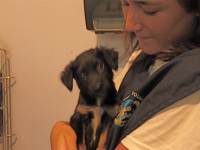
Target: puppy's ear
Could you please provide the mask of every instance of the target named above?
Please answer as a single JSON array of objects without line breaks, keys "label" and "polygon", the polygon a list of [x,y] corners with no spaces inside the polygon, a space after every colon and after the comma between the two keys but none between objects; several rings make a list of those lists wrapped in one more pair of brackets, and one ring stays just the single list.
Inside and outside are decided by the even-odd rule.
[{"label": "puppy's ear", "polygon": [[117,70],[118,68],[118,52],[113,49],[108,49],[103,47],[99,47],[101,48],[98,48],[97,53],[98,53],[102,54],[105,60],[112,69]]},{"label": "puppy's ear", "polygon": [[66,66],[64,70],[61,74],[60,78],[63,84],[71,91],[72,91],[73,87],[73,76],[72,63],[70,63],[70,64]]}]

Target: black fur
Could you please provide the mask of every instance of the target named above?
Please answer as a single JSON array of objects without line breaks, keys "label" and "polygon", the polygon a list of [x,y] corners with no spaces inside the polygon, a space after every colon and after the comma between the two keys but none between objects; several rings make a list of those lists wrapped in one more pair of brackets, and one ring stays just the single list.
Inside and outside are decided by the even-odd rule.
[{"label": "black fur", "polygon": [[[105,131],[107,127],[111,124],[114,113],[116,102],[115,98],[116,96],[116,91],[113,80],[113,74],[112,70],[118,70],[118,53],[112,49],[109,49],[102,47],[99,48],[91,49],[86,51],[82,53],[73,61],[68,65],[65,68],[61,75],[61,80],[68,89],[72,92],[73,86],[73,80],[74,78],[80,90],[79,98],[77,106],[74,113],[71,117],[70,124],[75,131],[77,135],[77,145],[85,144],[87,150],[94,150],[97,148],[101,134]],[[99,123],[96,129],[94,129],[93,120],[94,122],[95,118],[100,118]],[[87,109],[84,109],[86,105]]]}]

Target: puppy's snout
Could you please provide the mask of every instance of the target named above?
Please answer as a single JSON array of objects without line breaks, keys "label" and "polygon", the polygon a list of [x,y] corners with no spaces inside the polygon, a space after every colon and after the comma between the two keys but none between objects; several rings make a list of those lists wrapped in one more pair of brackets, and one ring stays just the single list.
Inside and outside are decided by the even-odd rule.
[{"label": "puppy's snout", "polygon": [[88,76],[88,80],[90,84],[88,86],[91,91],[96,92],[92,94],[96,94],[101,91],[103,86],[103,82],[101,81],[103,81],[101,76],[98,75],[100,74],[92,73]]},{"label": "puppy's snout", "polygon": [[95,90],[96,92],[101,90],[102,85],[101,81],[97,81],[95,84],[94,88],[94,92]]}]

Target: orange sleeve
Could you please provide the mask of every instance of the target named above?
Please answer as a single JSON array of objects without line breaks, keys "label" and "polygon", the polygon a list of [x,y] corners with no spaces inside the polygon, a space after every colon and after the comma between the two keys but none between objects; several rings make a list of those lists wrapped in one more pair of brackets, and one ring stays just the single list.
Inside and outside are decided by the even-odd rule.
[{"label": "orange sleeve", "polygon": [[120,143],[115,149],[116,150],[128,150],[124,145]]},{"label": "orange sleeve", "polygon": [[64,122],[57,122],[53,127],[51,133],[50,141],[51,143],[51,150],[77,150],[76,141],[76,135],[74,131],[68,123]]}]

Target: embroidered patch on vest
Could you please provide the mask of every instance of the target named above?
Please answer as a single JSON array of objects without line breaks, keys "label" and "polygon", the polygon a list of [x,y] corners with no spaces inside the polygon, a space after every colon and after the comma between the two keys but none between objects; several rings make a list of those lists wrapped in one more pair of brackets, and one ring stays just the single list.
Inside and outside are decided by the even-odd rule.
[{"label": "embroidered patch on vest", "polygon": [[128,121],[134,111],[140,104],[142,100],[142,98],[139,94],[134,91],[130,94],[130,95],[123,99],[123,100],[120,106],[119,112],[115,118],[114,120],[114,124],[118,126],[123,127]]}]

